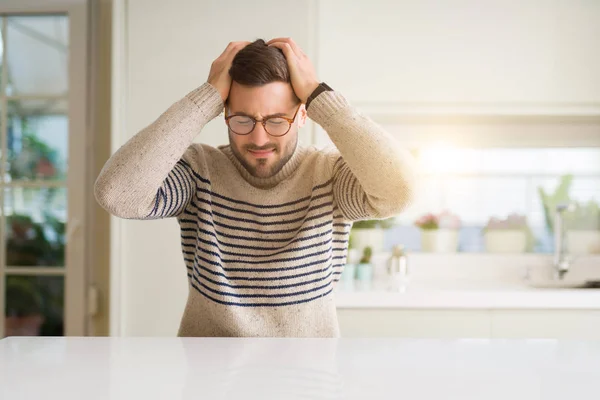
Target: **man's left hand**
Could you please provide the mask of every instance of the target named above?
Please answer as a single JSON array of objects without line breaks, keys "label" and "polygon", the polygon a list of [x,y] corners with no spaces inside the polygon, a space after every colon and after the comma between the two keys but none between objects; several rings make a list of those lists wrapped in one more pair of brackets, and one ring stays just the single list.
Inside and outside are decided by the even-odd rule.
[{"label": "man's left hand", "polygon": [[309,58],[291,38],[276,38],[267,42],[267,45],[276,47],[282,50],[286,58],[291,77],[291,82],[293,90],[303,103],[306,103],[307,99],[318,86],[319,82],[316,76],[315,68]]}]

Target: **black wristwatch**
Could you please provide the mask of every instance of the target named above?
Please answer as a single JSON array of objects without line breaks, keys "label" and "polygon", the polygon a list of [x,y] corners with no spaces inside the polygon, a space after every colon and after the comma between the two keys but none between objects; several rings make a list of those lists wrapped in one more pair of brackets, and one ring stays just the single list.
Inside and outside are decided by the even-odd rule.
[{"label": "black wristwatch", "polygon": [[312,100],[314,99],[320,94],[325,91],[333,91],[333,89],[323,82],[321,82],[308,98],[306,102],[306,108],[308,109],[309,106]]}]

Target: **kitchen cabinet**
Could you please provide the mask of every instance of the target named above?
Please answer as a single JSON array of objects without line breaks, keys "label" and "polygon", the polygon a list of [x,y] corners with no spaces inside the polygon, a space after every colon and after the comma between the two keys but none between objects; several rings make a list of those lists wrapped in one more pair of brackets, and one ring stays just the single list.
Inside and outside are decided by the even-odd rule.
[{"label": "kitchen cabinet", "polygon": [[425,309],[421,310],[399,309],[337,309],[342,337],[408,337],[441,338],[536,338],[600,340],[600,310],[505,310],[501,309],[487,310],[445,310]]},{"label": "kitchen cabinet", "polygon": [[550,338],[596,340],[600,339],[600,311],[596,310],[492,310],[491,315],[492,337],[503,338]]},{"label": "kitchen cabinet", "polygon": [[318,1],[318,57],[319,75],[333,86],[342,89],[349,99],[368,111],[404,115],[483,114],[490,115],[563,115],[598,114],[600,110],[600,65],[600,2],[563,0],[537,0],[522,2],[464,0],[438,1],[433,0],[392,2],[385,0],[351,3],[341,0]]},{"label": "kitchen cabinet", "polygon": [[[524,2],[498,0],[398,1],[376,0],[349,4],[341,0],[317,1],[317,35],[315,39],[316,57],[319,77],[344,94],[352,104],[410,147],[446,144],[481,147],[600,147],[600,70],[600,1],[536,0]],[[331,145],[328,134],[317,126],[312,134],[314,144],[320,148]]]},{"label": "kitchen cabinet", "polygon": [[342,337],[411,337],[434,338],[488,338],[492,335],[489,312],[484,310],[421,310],[399,309],[338,309],[338,318]]}]

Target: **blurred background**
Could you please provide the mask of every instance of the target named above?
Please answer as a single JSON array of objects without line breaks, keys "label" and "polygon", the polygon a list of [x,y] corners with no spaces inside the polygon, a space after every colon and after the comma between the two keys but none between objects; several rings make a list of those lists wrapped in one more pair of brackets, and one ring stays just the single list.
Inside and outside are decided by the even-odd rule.
[{"label": "blurred background", "polygon": [[[418,198],[398,217],[383,221],[363,221],[353,226],[348,272],[339,283],[338,306],[344,336],[441,336],[598,337],[600,330],[600,303],[597,290],[582,289],[579,284],[596,280],[600,267],[600,0],[401,0],[397,1],[287,0],[228,1],[206,0],[0,0],[0,307],[6,314],[0,321],[0,335],[75,335],[174,336],[187,298],[186,276],[179,244],[178,226],[174,220],[141,222],[114,219],[96,205],[91,187],[103,164],[114,151],[186,93],[205,82],[211,63],[231,41],[291,36],[314,61],[319,78],[343,94],[354,106],[388,130],[414,154],[419,166]],[[523,283],[523,276],[553,271],[558,256],[575,255],[566,283],[549,288]],[[208,124],[196,141],[216,145],[227,143],[226,127],[219,117]],[[322,148],[332,144],[320,126],[310,122],[301,132],[301,142]],[[398,275],[393,273],[394,254],[412,267],[402,275],[402,291],[397,287]],[[570,206],[562,213],[556,213],[559,205]]]}]

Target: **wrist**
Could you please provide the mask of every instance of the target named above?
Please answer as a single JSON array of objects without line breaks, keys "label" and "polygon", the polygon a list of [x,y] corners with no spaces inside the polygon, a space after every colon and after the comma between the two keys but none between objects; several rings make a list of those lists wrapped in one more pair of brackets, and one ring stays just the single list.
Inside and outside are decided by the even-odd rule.
[{"label": "wrist", "polygon": [[331,91],[334,90],[325,83],[326,82],[321,82],[321,83],[317,85],[308,97],[305,103],[307,110],[312,100],[313,100],[319,95],[323,92],[327,91]]},{"label": "wrist", "polygon": [[318,81],[314,81],[307,85],[306,84],[306,88],[304,91],[304,95],[301,101],[306,104],[312,93],[317,89],[320,84]]}]

